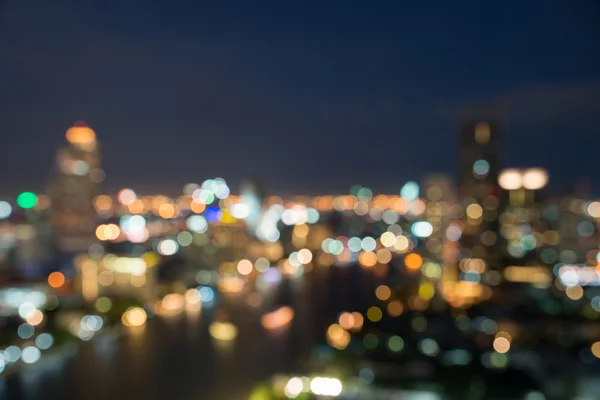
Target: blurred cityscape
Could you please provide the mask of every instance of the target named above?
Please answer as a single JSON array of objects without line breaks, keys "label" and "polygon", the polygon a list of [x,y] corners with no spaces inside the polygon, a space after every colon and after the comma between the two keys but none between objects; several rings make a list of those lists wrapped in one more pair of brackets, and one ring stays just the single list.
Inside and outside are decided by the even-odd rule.
[{"label": "blurred cityscape", "polygon": [[63,143],[57,142],[54,171],[45,193],[22,192],[14,198],[0,198],[0,367],[3,377],[0,393],[7,398],[94,398],[307,399],[311,398],[432,400],[443,399],[599,399],[600,387],[600,200],[592,197],[587,182],[574,182],[570,189],[553,193],[547,186],[550,178],[543,165],[519,168],[503,164],[505,117],[497,109],[467,110],[457,120],[457,170],[428,176],[421,181],[398,182],[396,193],[374,193],[366,183],[349,188],[349,192],[281,198],[256,181],[237,188],[229,187],[224,177],[200,177],[177,194],[136,192],[135,183],[114,193],[103,192],[102,134],[80,120],[67,130]]}]

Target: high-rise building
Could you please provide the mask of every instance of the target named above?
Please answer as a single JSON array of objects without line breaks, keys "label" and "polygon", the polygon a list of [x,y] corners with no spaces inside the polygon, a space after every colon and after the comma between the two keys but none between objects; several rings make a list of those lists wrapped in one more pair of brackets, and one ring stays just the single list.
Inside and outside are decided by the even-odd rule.
[{"label": "high-rise building", "polygon": [[97,224],[97,215],[93,205],[93,199],[99,192],[100,184],[104,178],[104,173],[101,168],[100,152],[95,133],[84,121],[77,121],[66,133],[66,143],[59,148],[56,155],[56,171],[50,184],[49,191],[52,200],[51,211],[51,222],[57,241],[58,248],[65,253],[74,253],[88,250],[89,246],[95,242],[95,231]]},{"label": "high-rise building", "polygon": [[500,215],[500,231],[504,244],[503,253],[507,264],[521,266],[538,266],[540,262],[540,255],[544,241],[551,242],[554,235],[548,232],[548,225],[541,220],[543,215],[542,190],[546,185],[549,178],[547,172],[540,168],[530,168],[522,170],[512,168],[502,171],[499,177],[499,185],[506,191],[506,205]]},{"label": "high-rise building", "polygon": [[462,233],[460,240],[460,266],[463,273],[463,278],[478,280],[482,271],[496,270],[501,268],[501,257],[498,249],[498,218],[501,206],[501,190],[498,184],[498,178],[502,163],[501,159],[503,138],[502,125],[502,117],[497,110],[467,110],[461,117],[459,136],[459,169],[458,173],[459,183],[459,199],[464,210]]},{"label": "high-rise building", "polygon": [[439,263],[443,263],[443,245],[446,239],[446,231],[451,221],[455,218],[456,206],[456,198],[455,187],[450,177],[445,175],[429,175],[425,177],[423,182],[424,194],[427,200],[427,205],[425,213],[425,217],[432,227],[432,231],[427,243],[427,250],[429,257]]}]

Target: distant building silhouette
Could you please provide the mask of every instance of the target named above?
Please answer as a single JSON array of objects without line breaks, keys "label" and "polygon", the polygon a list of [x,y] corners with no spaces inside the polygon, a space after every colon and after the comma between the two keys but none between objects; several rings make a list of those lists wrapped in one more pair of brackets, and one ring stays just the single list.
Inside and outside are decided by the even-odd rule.
[{"label": "distant building silhouette", "polygon": [[[502,165],[503,135],[503,118],[500,112],[495,109],[485,109],[483,110],[465,110],[461,116],[459,132],[458,171],[459,185],[459,198],[465,213],[463,221],[463,231],[460,241],[461,253],[460,257],[461,269],[463,273],[468,270],[463,260],[470,259],[475,261],[475,265],[481,265],[480,260],[484,260],[484,270],[497,269],[501,267],[501,258],[498,249],[499,238],[498,219],[501,209],[501,190],[498,184],[498,178]],[[469,276],[478,279],[474,274]]]},{"label": "distant building silhouette", "polygon": [[51,213],[51,224],[55,233],[58,247],[62,252],[71,253],[86,251],[95,241],[95,231],[97,224],[97,215],[93,205],[93,199],[99,192],[100,184],[104,178],[104,173],[101,168],[100,152],[95,133],[85,122],[78,121],[66,133],[67,142],[58,149],[56,156],[56,171],[50,183],[49,192],[52,200]]}]

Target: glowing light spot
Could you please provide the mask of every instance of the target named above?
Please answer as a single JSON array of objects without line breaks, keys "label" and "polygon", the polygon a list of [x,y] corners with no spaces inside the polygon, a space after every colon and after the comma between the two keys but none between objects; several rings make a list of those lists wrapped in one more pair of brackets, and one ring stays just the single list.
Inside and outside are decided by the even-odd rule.
[{"label": "glowing light spot", "polygon": [[391,336],[388,340],[388,348],[393,352],[401,352],[404,347],[404,340],[399,336]]},{"label": "glowing light spot", "polygon": [[304,387],[302,379],[298,378],[299,377],[294,377],[289,380],[286,385],[284,389],[284,394],[289,398],[295,398],[301,393],[302,393]]},{"label": "glowing light spot", "polygon": [[523,182],[523,178],[520,171],[515,169],[507,169],[500,174],[498,182],[501,187],[506,190],[516,190],[522,187]]},{"label": "glowing light spot", "polygon": [[380,238],[381,244],[387,247],[393,247],[396,241],[396,237],[394,233],[390,232],[384,232],[381,236]]},{"label": "glowing light spot", "polygon": [[18,336],[23,339],[28,339],[32,337],[35,331],[33,327],[29,324],[22,324],[18,326],[17,332]]},{"label": "glowing light spot", "polygon": [[415,253],[411,253],[406,256],[404,261],[407,268],[408,269],[412,271],[416,271],[417,270],[421,267],[423,263],[423,259],[420,255]]},{"label": "glowing light spot", "polygon": [[469,205],[466,209],[466,213],[469,218],[473,219],[477,219],[481,218],[483,214],[483,210],[481,206],[478,204],[474,203]]},{"label": "glowing light spot", "polygon": [[33,346],[28,346],[23,349],[21,356],[22,361],[27,364],[32,364],[38,362],[41,357],[41,353],[39,349],[37,347]]},{"label": "glowing light spot", "polygon": [[403,252],[407,250],[410,246],[410,242],[406,236],[402,235],[398,235],[397,237],[396,235],[396,241],[394,245],[394,248],[399,251]]},{"label": "glowing light spot", "polygon": [[51,348],[54,343],[54,339],[52,335],[48,333],[42,333],[36,337],[35,342],[36,345],[39,349],[44,350]]},{"label": "glowing light spot", "polygon": [[247,218],[250,214],[250,207],[245,203],[236,203],[231,206],[230,211],[232,216],[238,219],[243,219]]},{"label": "glowing light spot", "polygon": [[101,297],[96,300],[95,305],[96,310],[100,311],[98,312],[104,313],[109,312],[112,307],[112,301],[107,297]]},{"label": "glowing light spot", "polygon": [[375,250],[376,246],[376,242],[374,238],[370,237],[366,237],[362,239],[361,244],[362,249],[366,251],[371,252]]},{"label": "glowing light spot", "polygon": [[242,275],[248,275],[252,272],[253,268],[253,267],[252,263],[248,260],[244,259],[244,260],[239,261],[237,265],[237,271]]},{"label": "glowing light spot", "polygon": [[163,255],[168,256],[175,254],[178,250],[179,246],[177,242],[171,239],[166,239],[161,241],[158,245],[158,252]]},{"label": "glowing light spot", "polygon": [[18,206],[24,209],[31,209],[35,207],[38,201],[38,198],[36,194],[32,192],[23,192],[18,195],[16,200]]},{"label": "glowing light spot", "polygon": [[485,176],[489,173],[490,165],[486,160],[481,160],[481,159],[476,161],[473,165],[473,171],[476,176]]},{"label": "glowing light spot", "polygon": [[65,282],[65,278],[63,274],[62,273],[57,271],[52,273],[48,276],[48,284],[53,288],[59,288],[63,286]]},{"label": "glowing light spot", "polygon": [[310,384],[310,388],[313,394],[320,396],[339,396],[342,392],[343,388],[342,384],[338,379],[332,378],[325,378],[317,377],[312,380]]},{"label": "glowing light spot", "polygon": [[158,213],[161,218],[168,219],[172,218],[175,216],[176,212],[175,206],[172,204],[166,203],[164,203],[159,206]]},{"label": "glowing light spot", "polygon": [[401,301],[395,300],[390,302],[389,302],[387,306],[387,313],[392,317],[396,317],[401,316],[404,310],[404,307]]},{"label": "glowing light spot", "polygon": [[423,238],[428,237],[433,233],[433,229],[432,224],[426,221],[418,221],[413,224],[411,230],[412,232],[415,236]]},{"label": "glowing light spot", "polygon": [[180,246],[185,247],[191,245],[193,241],[193,237],[191,233],[187,232],[180,232],[177,236],[177,241]]},{"label": "glowing light spot", "polygon": [[421,340],[418,345],[420,351],[424,354],[432,357],[438,354],[439,350],[439,347],[436,341],[432,339],[428,338]]},{"label": "glowing light spot", "polygon": [[39,310],[35,310],[27,316],[26,321],[29,325],[34,326],[41,324],[44,318],[44,314]]},{"label": "glowing light spot", "polygon": [[9,217],[10,216],[12,212],[12,208],[11,204],[5,201],[0,201],[0,219],[4,219]]},{"label": "glowing light spot", "polygon": [[381,285],[376,288],[375,293],[377,298],[382,301],[386,301],[390,298],[392,293],[390,288],[385,285]]},{"label": "glowing light spot", "polygon": [[367,313],[367,317],[370,321],[375,322],[377,322],[381,320],[383,316],[382,310],[378,307],[374,306],[368,309]]},{"label": "glowing light spot", "polygon": [[261,319],[261,323],[264,328],[268,330],[273,330],[281,328],[289,325],[293,319],[295,314],[293,309],[288,306],[284,306],[270,313],[265,314]]},{"label": "glowing light spot", "polygon": [[258,272],[262,273],[266,272],[269,268],[270,267],[270,263],[268,259],[263,257],[259,258],[258,258],[255,263],[255,267]]},{"label": "glowing light spot", "polygon": [[402,188],[400,192],[400,194],[404,199],[409,200],[415,200],[418,198],[419,194],[419,187],[417,183],[413,181],[408,181]]},{"label": "glowing light spot", "polygon": [[209,327],[210,334],[214,339],[222,341],[229,341],[234,340],[237,336],[238,332],[237,328],[233,324],[226,322],[213,322]]},{"label": "glowing light spot", "polygon": [[523,181],[523,187],[529,190],[537,190],[543,188],[547,184],[548,180],[548,174],[545,170],[538,168],[533,168],[526,170],[523,174],[522,183]]},{"label": "glowing light spot", "polygon": [[361,249],[361,245],[362,243],[360,238],[356,237],[353,237],[348,240],[348,249],[351,251],[355,252],[359,252]]},{"label": "glowing light spot", "polygon": [[4,355],[6,362],[17,362],[21,357],[21,350],[19,347],[15,346],[8,346],[4,351]]},{"label": "glowing light spot", "polygon": [[600,342],[596,342],[592,344],[591,349],[592,354],[597,358],[600,358]]},{"label": "glowing light spot", "polygon": [[359,254],[358,262],[364,267],[368,267],[367,268],[375,266],[377,262],[377,256],[375,253],[371,252],[366,252],[364,251]]},{"label": "glowing light spot", "polygon": [[299,262],[305,265],[310,263],[311,262],[313,258],[313,254],[310,250],[305,248],[298,251],[297,258]]},{"label": "glowing light spot", "polygon": [[147,320],[147,315],[144,309],[137,307],[130,307],[122,316],[122,322],[125,326],[132,327],[137,327],[141,326],[145,324]]},{"label": "glowing light spot", "polygon": [[221,219],[223,215],[222,211],[217,207],[212,206],[214,207],[209,207],[206,209],[204,214],[207,221],[210,222],[219,222]]},{"label": "glowing light spot", "polygon": [[199,290],[200,298],[202,302],[207,303],[211,302],[214,298],[215,296],[214,291],[212,288],[208,287],[199,287],[198,290]]},{"label": "glowing light spot", "polygon": [[132,189],[124,188],[125,189],[121,189],[118,193],[117,198],[120,204],[127,206],[131,205],[137,198],[136,194]]},{"label": "glowing light spot", "polygon": [[510,342],[507,338],[503,337],[496,337],[493,343],[494,350],[499,353],[502,354],[507,353],[510,349]]},{"label": "glowing light spot", "polygon": [[208,223],[206,219],[202,216],[200,215],[191,215],[187,220],[186,224],[188,228],[192,231],[196,233],[203,233],[207,231],[208,227]]},{"label": "glowing light spot", "polygon": [[340,316],[338,320],[340,327],[341,325],[344,329],[349,330],[353,328],[354,324],[354,318],[353,314],[348,312],[343,312]]},{"label": "glowing light spot", "polygon": [[434,296],[435,292],[435,288],[433,284],[427,282],[423,282],[420,286],[418,291],[419,297],[423,299],[424,300],[429,301]]},{"label": "glowing light spot", "polygon": [[18,308],[18,312],[21,318],[25,319],[31,315],[36,311],[36,309],[35,305],[30,302],[23,302]]}]

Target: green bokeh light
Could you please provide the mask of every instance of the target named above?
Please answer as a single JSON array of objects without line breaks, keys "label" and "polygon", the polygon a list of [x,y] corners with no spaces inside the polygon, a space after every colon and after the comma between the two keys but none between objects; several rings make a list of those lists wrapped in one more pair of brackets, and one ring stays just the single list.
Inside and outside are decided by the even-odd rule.
[{"label": "green bokeh light", "polygon": [[36,194],[32,192],[23,192],[17,196],[17,203],[21,208],[26,209],[30,209],[36,206],[37,202],[38,202],[38,198]]}]

